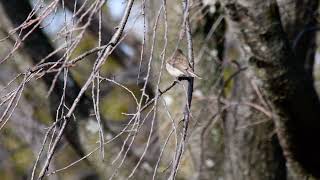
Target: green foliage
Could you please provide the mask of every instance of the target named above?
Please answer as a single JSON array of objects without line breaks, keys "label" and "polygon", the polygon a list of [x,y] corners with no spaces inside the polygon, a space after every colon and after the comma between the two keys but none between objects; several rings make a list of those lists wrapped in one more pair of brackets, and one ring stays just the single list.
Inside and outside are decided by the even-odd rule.
[{"label": "green foliage", "polygon": [[41,82],[32,82],[30,86],[24,90],[24,98],[29,102],[33,109],[33,117],[40,122],[45,124],[49,124],[52,123],[52,117],[49,108],[48,102],[48,98],[46,97],[47,91],[47,90]]},{"label": "green foliage", "polygon": [[229,78],[233,75],[234,71],[231,67],[226,67],[225,69],[224,67],[223,76],[223,80],[225,83],[229,83],[224,85],[225,86],[224,91],[226,96],[228,96],[231,92],[233,88],[234,82],[234,81],[232,78],[229,82],[225,82],[230,79]]},{"label": "green foliage", "polygon": [[[76,82],[81,85],[84,84],[87,79],[89,75],[92,71],[92,67],[94,63],[95,57],[96,59],[97,54],[93,54],[88,56],[84,59],[77,63],[76,67],[72,68],[71,69],[71,73],[73,76]],[[96,47],[96,39],[90,35],[89,34],[85,34],[84,38],[82,40],[76,48],[72,54],[71,59],[78,57],[79,55]],[[100,72],[101,72],[101,76],[107,76],[121,70],[121,65],[112,57],[113,56],[109,57],[107,62],[103,65]]]},{"label": "green foliage", "polygon": [[[127,113],[131,111],[136,107],[135,102],[131,94],[125,90],[119,87],[115,87],[109,92],[107,96],[103,97],[101,100],[101,110],[104,117],[105,115],[106,119],[109,119],[117,121],[122,121],[127,119],[127,116],[121,113]],[[138,88],[139,87],[131,85],[133,86],[128,86],[132,92],[136,95],[140,93]]]},{"label": "green foliage", "polygon": [[0,171],[0,179],[15,179],[14,176],[21,176],[26,172],[30,170],[29,168],[31,163],[34,159],[33,160],[34,157],[31,149],[22,142],[20,138],[16,136],[13,129],[9,126],[3,130],[3,138],[1,138],[1,146],[5,148],[8,153],[10,153],[10,155],[4,164],[5,167],[1,170]]}]

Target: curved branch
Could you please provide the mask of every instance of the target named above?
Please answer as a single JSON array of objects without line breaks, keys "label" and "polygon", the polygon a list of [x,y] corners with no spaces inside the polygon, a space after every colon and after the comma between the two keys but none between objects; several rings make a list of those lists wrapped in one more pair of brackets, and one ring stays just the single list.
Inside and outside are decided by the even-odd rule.
[{"label": "curved branch", "polygon": [[[88,7],[87,7],[89,3],[85,1],[81,0],[69,0],[65,1],[65,3],[66,7],[71,11],[76,11],[76,12],[80,11],[76,15],[77,18],[81,17]],[[102,42],[103,45],[107,44],[110,40],[115,29],[112,24],[105,19],[104,17],[101,22]],[[130,65],[130,63],[138,64],[138,58],[132,58],[128,56],[126,52],[122,49],[120,48],[116,48],[113,52],[113,56],[118,59],[120,63],[126,65],[126,66]],[[135,37],[131,34],[128,34],[122,43],[128,45],[138,54],[140,45],[140,41]],[[99,19],[98,15],[95,14],[91,19],[91,23],[88,27],[88,31],[95,36],[98,37],[99,31]],[[85,19],[81,21],[83,22],[87,22],[86,18],[87,18],[88,15],[84,17]],[[83,9],[79,11],[80,7],[81,8]]]}]

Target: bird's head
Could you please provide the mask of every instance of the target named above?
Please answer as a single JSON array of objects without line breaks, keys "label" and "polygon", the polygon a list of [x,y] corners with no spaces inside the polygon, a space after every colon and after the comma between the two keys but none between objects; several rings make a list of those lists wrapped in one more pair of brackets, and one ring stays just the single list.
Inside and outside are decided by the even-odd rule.
[{"label": "bird's head", "polygon": [[175,54],[183,54],[183,51],[181,49],[177,49]]}]

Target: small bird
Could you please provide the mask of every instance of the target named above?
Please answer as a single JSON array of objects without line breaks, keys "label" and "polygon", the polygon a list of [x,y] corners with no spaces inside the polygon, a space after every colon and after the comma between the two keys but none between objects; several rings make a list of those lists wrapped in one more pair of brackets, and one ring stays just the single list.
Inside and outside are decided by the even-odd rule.
[{"label": "small bird", "polygon": [[187,58],[183,53],[181,49],[177,49],[173,55],[171,57],[167,59],[166,64],[166,68],[170,75],[171,75],[178,78],[179,77],[194,77],[200,79],[202,78],[195,74],[191,67],[191,66]]}]

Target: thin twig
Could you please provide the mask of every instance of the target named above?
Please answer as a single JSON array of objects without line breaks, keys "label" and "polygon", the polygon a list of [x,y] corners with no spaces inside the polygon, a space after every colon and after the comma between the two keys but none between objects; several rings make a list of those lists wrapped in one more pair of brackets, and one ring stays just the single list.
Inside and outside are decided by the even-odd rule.
[{"label": "thin twig", "polygon": [[[184,125],[182,134],[182,138],[177,151],[174,159],[171,173],[169,177],[170,180],[174,180],[180,163],[181,162],[181,158],[185,148],[187,136],[190,117],[190,111],[192,98],[193,88],[193,84],[194,80],[193,78],[189,78],[188,83],[187,98],[187,102],[184,111],[183,125]],[[189,19],[189,0],[184,0],[183,3],[185,30],[187,39],[188,51],[188,59],[191,66],[194,71],[194,61],[193,46],[191,30]]]}]

